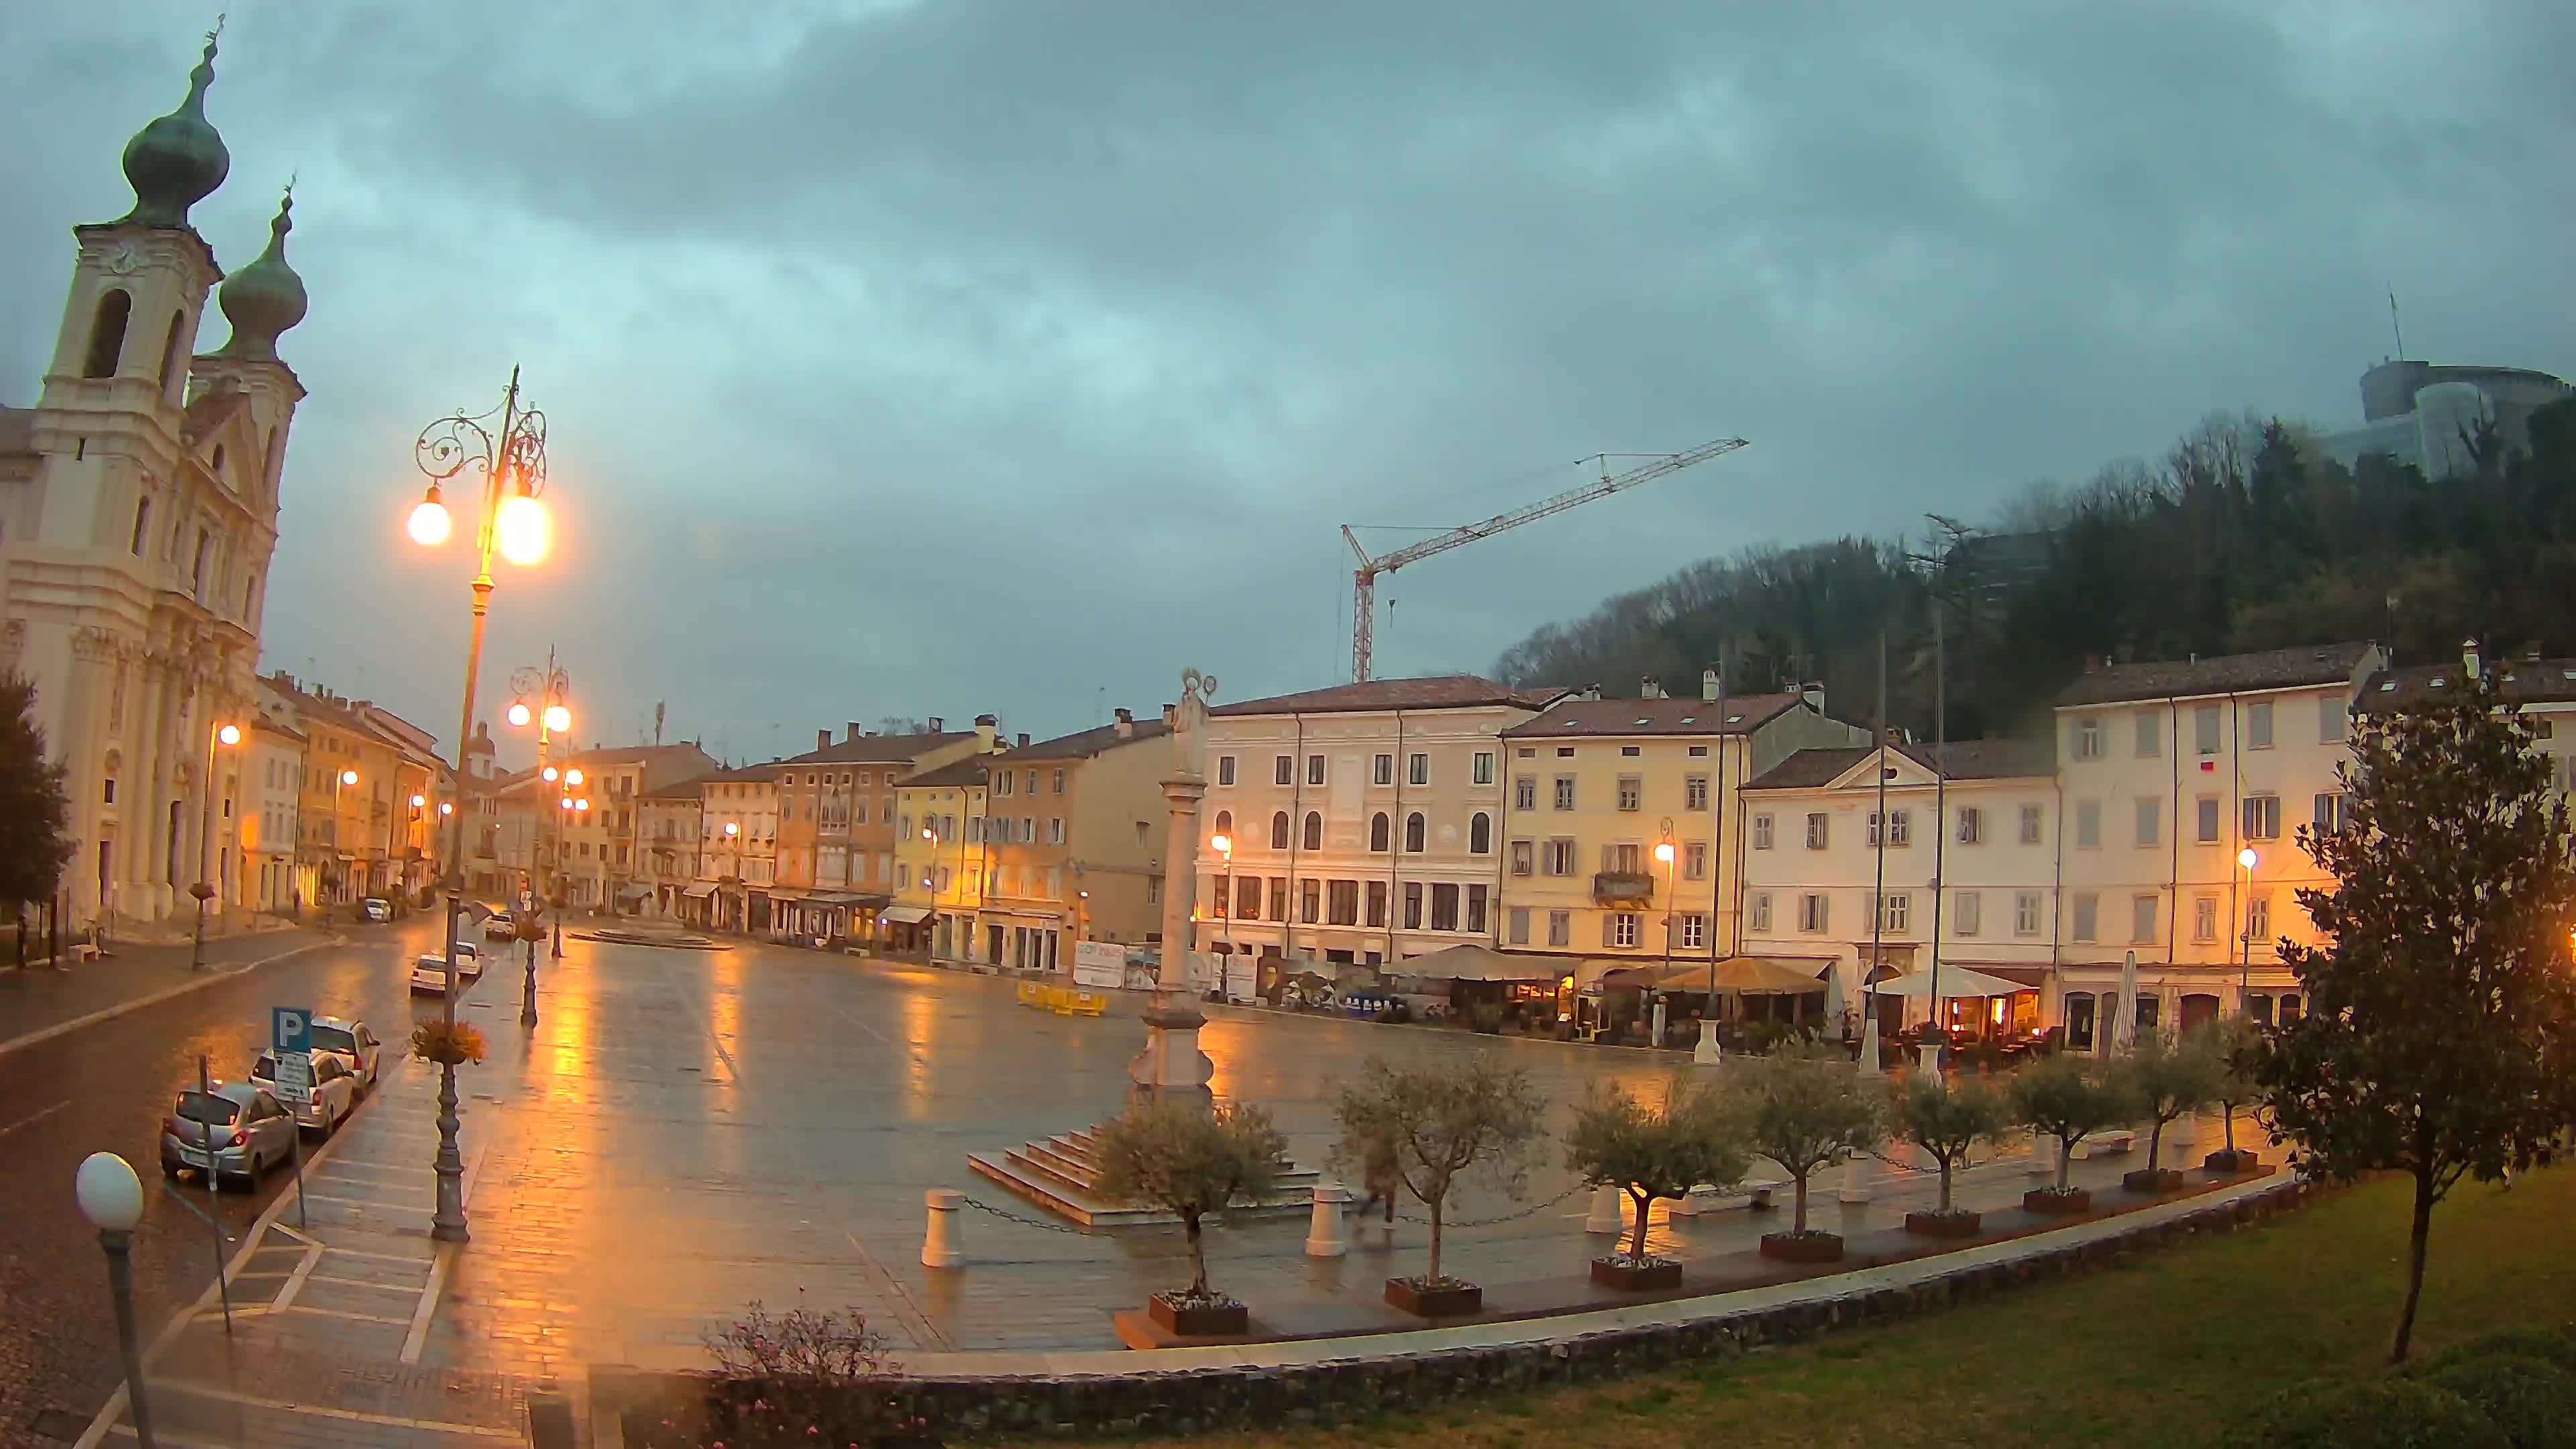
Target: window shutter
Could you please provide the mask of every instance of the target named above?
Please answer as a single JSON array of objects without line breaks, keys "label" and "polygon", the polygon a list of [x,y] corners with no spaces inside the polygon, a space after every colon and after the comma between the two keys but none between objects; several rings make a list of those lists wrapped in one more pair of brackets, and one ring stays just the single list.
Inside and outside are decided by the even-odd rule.
[{"label": "window shutter", "polygon": [[1601,915],[1601,945],[1606,948],[1614,946],[1614,916],[1606,912]]}]

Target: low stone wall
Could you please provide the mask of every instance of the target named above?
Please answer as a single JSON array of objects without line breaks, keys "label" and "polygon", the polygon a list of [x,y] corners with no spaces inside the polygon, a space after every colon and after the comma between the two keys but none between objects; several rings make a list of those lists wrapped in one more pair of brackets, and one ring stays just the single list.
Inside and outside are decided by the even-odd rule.
[{"label": "low stone wall", "polygon": [[[1426,1409],[1444,1402],[1626,1377],[1668,1366],[1810,1339],[1824,1333],[1899,1320],[2115,1262],[2133,1253],[2240,1227],[2306,1203],[2314,1189],[2305,1180],[2290,1177],[2276,1186],[2119,1233],[1957,1267],[1910,1284],[1834,1294],[1834,1278],[1809,1280],[1822,1297],[1675,1322],[1486,1347],[1369,1353],[1370,1339],[1351,1340],[1352,1356],[1325,1362],[1069,1376],[906,1376],[869,1390],[951,1438],[1181,1434],[1259,1425],[1332,1423],[1382,1411]],[[598,1366],[592,1370],[592,1407],[625,1415],[658,1414],[710,1391],[709,1377]]]}]

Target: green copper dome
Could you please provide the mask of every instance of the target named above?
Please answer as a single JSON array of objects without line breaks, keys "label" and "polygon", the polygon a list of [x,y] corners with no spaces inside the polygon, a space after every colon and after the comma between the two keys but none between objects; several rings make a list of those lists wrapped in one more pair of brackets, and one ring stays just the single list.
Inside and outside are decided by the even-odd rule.
[{"label": "green copper dome", "polygon": [[136,195],[135,207],[122,221],[163,228],[189,227],[188,209],[218,188],[228,173],[230,156],[221,138],[204,113],[205,95],[214,77],[215,37],[210,34],[199,64],[191,71],[189,93],[177,109],[150,122],[127,143],[122,156],[123,170]]},{"label": "green copper dome", "polygon": [[305,317],[308,303],[304,284],[286,259],[286,239],[291,227],[292,194],[290,186],[271,224],[272,241],[256,260],[228,276],[218,290],[218,305],[232,326],[232,335],[218,355],[241,358],[276,359],[276,340]]}]

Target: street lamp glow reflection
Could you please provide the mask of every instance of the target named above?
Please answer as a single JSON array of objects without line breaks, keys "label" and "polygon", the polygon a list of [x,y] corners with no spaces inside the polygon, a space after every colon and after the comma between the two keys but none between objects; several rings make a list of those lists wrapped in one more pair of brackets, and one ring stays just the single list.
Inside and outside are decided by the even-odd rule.
[{"label": "street lamp glow reflection", "polygon": [[544,718],[548,731],[559,732],[570,730],[571,719],[568,708],[560,704],[546,707]]},{"label": "street lamp glow reflection", "polygon": [[2255,868],[2258,858],[2254,848],[2248,847],[2241,850],[2238,857],[2238,862],[2240,866],[2249,871]]},{"label": "street lamp glow reflection", "polygon": [[514,565],[531,566],[544,558],[550,545],[550,526],[543,505],[532,496],[522,493],[506,499],[498,510],[494,524],[496,545],[502,556]]},{"label": "street lamp glow reflection", "polygon": [[406,526],[409,536],[422,546],[436,546],[444,543],[450,535],[452,527],[450,516],[440,499],[438,488],[433,483],[424,498],[410,513]]},{"label": "street lamp glow reflection", "polygon": [[506,713],[509,724],[515,727],[524,727],[530,722],[532,715],[528,706],[523,702],[514,702]]}]

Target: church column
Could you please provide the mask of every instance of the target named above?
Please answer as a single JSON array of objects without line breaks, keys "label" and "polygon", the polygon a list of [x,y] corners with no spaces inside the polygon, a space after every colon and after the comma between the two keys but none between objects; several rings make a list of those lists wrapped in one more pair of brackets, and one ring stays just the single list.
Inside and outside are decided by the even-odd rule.
[{"label": "church column", "polygon": [[74,632],[64,717],[69,733],[59,742],[70,806],[68,828],[75,844],[73,857],[65,868],[60,888],[69,907],[67,920],[84,920],[95,914],[98,867],[97,842],[101,839],[104,807],[101,794],[105,757],[114,744],[105,727],[105,702],[114,653],[113,640],[101,632],[85,628]]},{"label": "church column", "polygon": [[124,917],[148,918],[148,897],[143,890],[150,872],[160,793],[154,744],[161,726],[160,666],[147,650],[135,649],[126,660],[127,684],[125,719],[121,729],[122,767],[120,778],[119,829],[112,866],[111,899],[105,905]]}]

